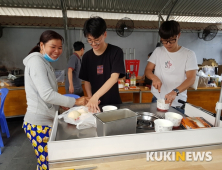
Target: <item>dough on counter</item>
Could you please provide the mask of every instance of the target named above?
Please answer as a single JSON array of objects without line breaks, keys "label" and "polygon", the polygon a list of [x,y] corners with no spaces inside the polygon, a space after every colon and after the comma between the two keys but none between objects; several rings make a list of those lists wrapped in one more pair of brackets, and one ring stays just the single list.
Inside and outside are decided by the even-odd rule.
[{"label": "dough on counter", "polygon": [[72,111],[68,113],[68,117],[72,119],[76,119],[82,114],[77,111]]},{"label": "dough on counter", "polygon": [[80,112],[78,113],[84,114],[82,113],[87,113],[84,109],[80,109],[76,111]]}]

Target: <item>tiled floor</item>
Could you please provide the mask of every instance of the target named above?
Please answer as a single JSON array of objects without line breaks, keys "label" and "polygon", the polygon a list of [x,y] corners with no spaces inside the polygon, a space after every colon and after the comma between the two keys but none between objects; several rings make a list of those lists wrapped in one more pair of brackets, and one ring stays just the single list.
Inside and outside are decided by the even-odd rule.
[{"label": "tiled floor", "polygon": [[37,162],[36,164],[36,159],[34,151],[30,142],[26,136],[23,129],[22,130],[23,117],[19,117],[21,118],[13,118],[7,119],[8,124],[10,132],[10,138],[7,138],[5,134],[2,134],[3,141],[5,146],[3,147],[5,148],[1,148],[2,153],[0,156],[0,170],[36,170]]}]

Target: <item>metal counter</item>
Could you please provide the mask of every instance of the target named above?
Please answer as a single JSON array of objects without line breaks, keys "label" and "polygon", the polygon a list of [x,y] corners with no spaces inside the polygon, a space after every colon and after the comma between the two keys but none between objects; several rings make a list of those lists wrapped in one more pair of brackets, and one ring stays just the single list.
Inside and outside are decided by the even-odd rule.
[{"label": "metal counter", "polygon": [[[76,129],[76,126],[74,125],[69,124],[63,121],[63,119],[59,120],[58,121],[58,125],[56,137],[56,141],[64,140],[77,139],[86,138],[97,137],[97,135],[96,128],[91,128],[80,130]],[[157,110],[156,105],[156,103],[150,103],[148,104],[128,104],[114,105],[117,106],[119,110],[120,109],[127,108],[135,112],[150,112],[155,114],[159,116],[163,116],[164,117],[165,112],[161,112]],[[137,133],[141,133],[154,132],[154,130],[149,130],[137,129]],[[183,115],[181,116],[185,116],[173,108],[171,106],[170,109],[168,111],[177,113]]]},{"label": "metal counter", "polygon": [[[56,114],[54,121],[50,138],[48,143],[49,163],[49,168],[56,168],[61,167],[83,165],[122,160],[142,158],[146,158],[146,152],[151,151],[177,151],[181,149],[184,150],[193,150],[197,148],[202,148],[207,146],[211,148],[214,147],[221,147],[222,141],[222,127],[217,127],[197,129],[187,130],[176,130],[156,133],[158,132],[138,130],[136,134],[130,134],[110,136],[97,137],[96,129],[92,128],[81,130],[77,130],[75,126],[64,123],[63,120],[58,120],[58,114]],[[156,109],[156,104],[123,104],[121,105],[117,105],[118,108],[127,108],[136,112],[148,112],[155,113],[160,116],[164,116],[164,112],[158,112]],[[197,109],[189,105],[190,109],[189,112],[192,112],[195,116],[206,114],[200,110],[194,110]],[[171,107],[169,111],[178,112]],[[199,111],[199,115],[195,115],[195,114]]]}]

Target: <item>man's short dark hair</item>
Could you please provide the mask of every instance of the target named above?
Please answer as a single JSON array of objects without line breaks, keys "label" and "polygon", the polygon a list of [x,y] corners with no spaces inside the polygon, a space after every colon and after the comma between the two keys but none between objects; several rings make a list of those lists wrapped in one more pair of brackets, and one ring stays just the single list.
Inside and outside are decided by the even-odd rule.
[{"label": "man's short dark hair", "polygon": [[83,48],[84,49],[85,48],[84,44],[80,41],[78,41],[74,43],[73,46],[75,51],[79,51]]},{"label": "man's short dark hair", "polygon": [[85,21],[83,29],[84,36],[87,37],[89,35],[93,36],[95,39],[99,37],[103,34],[105,33],[107,27],[106,24],[105,20],[103,18],[96,16],[98,17],[92,17]]},{"label": "man's short dark hair", "polygon": [[159,34],[161,38],[165,39],[169,39],[169,38],[179,34],[181,30],[180,27],[179,23],[176,21],[172,20],[170,21],[166,21],[162,23],[159,30]]}]

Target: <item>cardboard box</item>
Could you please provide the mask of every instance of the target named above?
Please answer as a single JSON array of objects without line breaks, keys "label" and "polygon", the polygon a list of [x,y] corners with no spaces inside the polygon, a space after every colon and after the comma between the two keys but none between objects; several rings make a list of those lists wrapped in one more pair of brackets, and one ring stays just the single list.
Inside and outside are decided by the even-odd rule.
[{"label": "cardboard box", "polygon": [[220,76],[222,73],[222,65],[218,65],[218,75]]},{"label": "cardboard box", "polygon": [[203,58],[203,61],[202,66],[209,66],[218,67],[218,63],[215,61],[216,60],[211,58],[209,59]]}]

